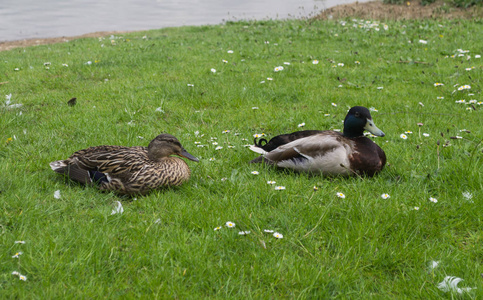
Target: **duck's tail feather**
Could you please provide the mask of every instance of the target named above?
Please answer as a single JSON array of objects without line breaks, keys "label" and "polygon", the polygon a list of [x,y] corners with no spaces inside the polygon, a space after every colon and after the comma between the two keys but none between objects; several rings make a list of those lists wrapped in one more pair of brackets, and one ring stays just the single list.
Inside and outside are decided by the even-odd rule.
[{"label": "duck's tail feather", "polygon": [[59,161],[54,161],[49,164],[52,170],[59,173],[63,174],[64,173],[64,169],[68,166],[67,165],[63,160],[57,160]]},{"label": "duck's tail feather", "polygon": [[269,165],[274,165],[274,162],[268,159],[263,156],[260,156],[250,161],[250,163],[263,163]]},{"label": "duck's tail feather", "polygon": [[267,153],[267,151],[266,151],[259,146],[257,145],[252,145],[248,148],[252,151],[263,155]]},{"label": "duck's tail feather", "polygon": [[94,174],[91,175],[89,171],[80,168],[75,164],[67,164],[64,160],[55,161],[50,163],[52,170],[58,173],[69,177],[69,178],[82,184],[89,184],[93,182],[91,177],[95,178]]},{"label": "duck's tail feather", "polygon": [[267,140],[263,138],[261,139],[257,142],[257,138],[254,138],[254,142],[255,146],[260,147],[258,148],[263,148],[262,142],[264,142],[264,144],[267,144],[268,142]]}]

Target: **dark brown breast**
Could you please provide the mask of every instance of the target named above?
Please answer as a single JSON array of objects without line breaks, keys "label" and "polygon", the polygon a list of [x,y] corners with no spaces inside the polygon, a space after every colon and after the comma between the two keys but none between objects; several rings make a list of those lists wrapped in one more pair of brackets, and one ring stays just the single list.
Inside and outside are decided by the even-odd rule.
[{"label": "dark brown breast", "polygon": [[359,174],[363,175],[372,176],[381,171],[384,167],[386,163],[386,157],[384,151],[375,143],[367,137],[360,137],[352,139],[354,142],[354,151],[350,159],[351,165],[351,169]]}]

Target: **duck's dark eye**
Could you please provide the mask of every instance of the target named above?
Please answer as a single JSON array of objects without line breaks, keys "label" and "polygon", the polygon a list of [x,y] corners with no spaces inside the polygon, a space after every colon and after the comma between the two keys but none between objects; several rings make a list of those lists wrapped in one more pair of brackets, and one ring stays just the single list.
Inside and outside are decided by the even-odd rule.
[{"label": "duck's dark eye", "polygon": [[355,112],[355,117],[360,118],[360,113],[359,112]]}]

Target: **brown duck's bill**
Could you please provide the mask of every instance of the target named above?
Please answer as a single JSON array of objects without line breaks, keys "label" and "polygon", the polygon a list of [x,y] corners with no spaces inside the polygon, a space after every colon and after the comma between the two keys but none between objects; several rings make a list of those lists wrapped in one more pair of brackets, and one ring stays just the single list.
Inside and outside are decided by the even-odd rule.
[{"label": "brown duck's bill", "polygon": [[178,155],[180,156],[196,162],[199,162],[199,159],[189,153],[184,149],[182,149],[181,153]]}]

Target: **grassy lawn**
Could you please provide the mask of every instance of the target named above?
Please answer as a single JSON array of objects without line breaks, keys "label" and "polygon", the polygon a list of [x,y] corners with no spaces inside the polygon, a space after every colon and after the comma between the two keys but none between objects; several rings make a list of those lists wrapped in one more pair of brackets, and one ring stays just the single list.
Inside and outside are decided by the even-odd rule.
[{"label": "grassy lawn", "polygon": [[[483,29],[482,21],[415,21],[376,23],[358,20],[334,21],[293,21],[232,22],[224,25],[173,28],[0,52],[0,250],[0,296],[23,299],[98,298],[262,299],[269,298],[408,299],[483,298],[483,246],[482,217],[483,181],[483,117],[482,113]],[[373,139],[385,150],[389,162],[384,171],[374,178],[326,178],[281,171],[247,163],[257,155],[244,147],[253,142],[253,135],[264,133],[269,137],[303,129],[340,129],[348,108],[357,105],[370,107],[376,124],[387,136]],[[193,178],[184,186],[155,192],[136,199],[127,199],[68,182],[50,170],[49,162],[68,157],[73,151],[96,145],[145,145],[162,131],[175,135],[189,152],[201,159],[199,163],[189,162]],[[441,291],[438,285],[447,275],[462,278],[457,288],[475,288],[461,294]],[[116,201],[121,201],[125,212],[111,215]],[[26,282],[11,274],[14,270],[27,277]],[[67,100],[77,97],[77,105],[69,107]],[[279,232],[284,238],[276,238],[265,230]],[[237,225],[232,229],[225,225],[228,220]]]}]

